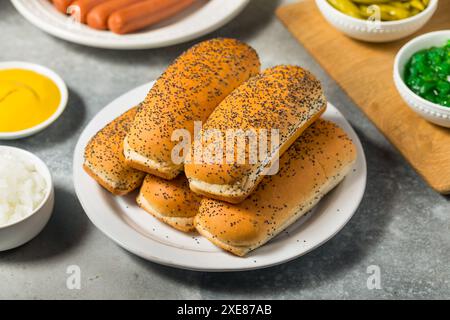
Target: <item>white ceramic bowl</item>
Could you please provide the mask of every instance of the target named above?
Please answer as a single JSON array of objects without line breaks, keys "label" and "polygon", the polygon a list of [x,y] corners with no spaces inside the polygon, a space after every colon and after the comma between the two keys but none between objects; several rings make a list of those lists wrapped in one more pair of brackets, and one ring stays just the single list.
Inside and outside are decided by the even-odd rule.
[{"label": "white ceramic bowl", "polygon": [[54,190],[51,175],[49,170],[45,163],[36,156],[29,152],[21,149],[5,146],[0,146],[0,152],[8,152],[19,155],[35,164],[37,170],[44,178],[47,184],[47,192],[40,206],[35,209],[31,214],[21,220],[5,225],[0,225],[0,251],[12,249],[24,244],[34,238],[46,225],[52,213],[54,205]]},{"label": "white ceramic bowl", "polygon": [[423,11],[415,16],[409,18],[396,21],[381,21],[376,24],[365,20],[355,18],[345,14],[336,9],[326,0],[315,0],[320,11],[327,21],[337,29],[350,37],[360,40],[371,42],[386,42],[398,40],[406,37],[417,31],[428,22],[436,10],[438,5],[438,0],[431,0],[427,8]]},{"label": "white ceramic bowl", "polygon": [[395,58],[393,74],[395,84],[400,94],[409,107],[418,114],[427,120],[438,125],[450,128],[450,107],[447,107],[436,104],[425,99],[414,93],[405,83],[403,79],[405,66],[411,57],[418,51],[435,46],[443,46],[450,38],[450,30],[445,30],[425,34],[416,38],[415,38],[403,46]]},{"label": "white ceramic bowl", "polygon": [[35,134],[44,129],[57,120],[64,110],[67,104],[68,98],[68,90],[66,85],[60,76],[53,71],[43,66],[27,62],[13,61],[7,62],[0,62],[0,70],[11,69],[23,69],[33,71],[47,77],[53,81],[58,88],[60,93],[61,99],[60,103],[55,112],[52,116],[45,121],[33,127],[24,130],[13,132],[0,132],[0,140],[7,140],[23,138]]}]

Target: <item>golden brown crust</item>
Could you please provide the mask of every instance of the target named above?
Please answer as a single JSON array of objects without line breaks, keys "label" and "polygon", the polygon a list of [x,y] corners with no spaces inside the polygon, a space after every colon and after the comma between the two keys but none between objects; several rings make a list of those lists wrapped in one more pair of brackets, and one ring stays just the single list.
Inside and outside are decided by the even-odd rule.
[{"label": "golden brown crust", "polygon": [[137,107],[134,107],[117,118],[103,128],[90,140],[85,149],[84,162],[83,166],[84,170],[102,186],[115,195],[124,195],[139,187],[144,179],[145,173],[141,172],[126,165],[123,153],[123,140],[127,133],[137,111]]},{"label": "golden brown crust", "polygon": [[[204,126],[201,133],[203,137],[206,131],[214,129],[220,131],[224,137],[229,129],[246,131],[266,129],[269,133],[271,129],[279,129],[279,156],[301,135],[301,133],[308,127],[326,110],[326,100],[323,94],[320,82],[309,72],[297,66],[278,66],[265,70],[262,74],[255,76],[235,90],[215,109]],[[262,159],[253,164],[249,163],[248,147],[246,153],[246,163],[242,164],[235,162],[214,164],[196,161],[193,154],[191,158],[195,160],[185,164],[185,171],[190,183],[191,189],[206,196],[232,203],[238,203],[247,197],[256,187],[263,177],[264,173],[271,165],[265,165]],[[209,143],[208,139],[203,139],[202,144],[203,149],[207,149]],[[226,159],[226,151],[224,147],[223,151],[223,159]]]},{"label": "golden brown crust", "polygon": [[189,188],[188,181],[184,175],[180,175],[176,178],[170,181],[151,175],[147,175],[141,188],[140,193],[137,199],[138,205],[162,221],[181,231],[187,232],[195,230],[193,223],[194,218],[197,213],[200,205],[201,197],[192,192]]},{"label": "golden brown crust", "polygon": [[[183,165],[173,164],[171,157],[171,152],[176,143],[170,140],[175,129],[187,129],[193,135],[194,121],[205,121],[217,105],[233,90],[252,76],[258,74],[260,67],[259,59],[255,50],[238,40],[221,38],[209,40],[196,45],[181,55],[164,73],[157,81],[150,91],[136,117],[133,125],[127,137],[128,148],[125,148],[125,154],[129,164],[142,170],[168,178],[175,176],[182,171]],[[141,158],[131,154],[133,150]]]},{"label": "golden brown crust", "polygon": [[290,147],[280,159],[280,170],[277,175],[265,177],[254,192],[245,200],[239,204],[235,205],[212,199],[203,199],[197,216],[194,222],[198,231],[218,246],[237,255],[242,256],[265,243],[293,223],[311,208],[347,174],[356,158],[356,148],[342,129],[330,122],[319,119]]}]

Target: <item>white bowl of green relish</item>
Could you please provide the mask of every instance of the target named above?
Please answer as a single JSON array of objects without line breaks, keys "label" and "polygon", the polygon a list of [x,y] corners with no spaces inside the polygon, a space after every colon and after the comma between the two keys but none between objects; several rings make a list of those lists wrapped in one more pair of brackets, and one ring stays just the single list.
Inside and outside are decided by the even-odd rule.
[{"label": "white bowl of green relish", "polygon": [[402,98],[411,109],[427,120],[438,125],[450,128],[450,30],[443,30],[425,34],[413,39],[402,47],[395,58],[393,74],[395,84]]}]

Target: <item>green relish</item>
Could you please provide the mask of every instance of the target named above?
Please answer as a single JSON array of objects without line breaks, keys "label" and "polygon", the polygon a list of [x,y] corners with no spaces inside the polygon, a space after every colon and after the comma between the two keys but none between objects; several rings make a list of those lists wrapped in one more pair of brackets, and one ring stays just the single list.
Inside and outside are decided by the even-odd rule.
[{"label": "green relish", "polygon": [[444,106],[450,107],[450,40],[448,40],[447,44],[442,47],[434,47],[420,51],[414,54],[407,64],[405,70],[405,83],[411,90],[423,98],[434,103]]}]

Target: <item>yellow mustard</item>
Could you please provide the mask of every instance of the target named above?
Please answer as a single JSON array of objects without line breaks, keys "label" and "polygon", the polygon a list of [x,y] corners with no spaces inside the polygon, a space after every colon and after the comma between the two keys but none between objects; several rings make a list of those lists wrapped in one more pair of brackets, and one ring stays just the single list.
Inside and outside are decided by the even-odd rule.
[{"label": "yellow mustard", "polygon": [[7,69],[5,70],[0,70],[0,132],[15,132],[33,127],[45,121],[55,113],[61,101],[61,96],[57,86],[52,80],[36,72],[22,69]]}]

